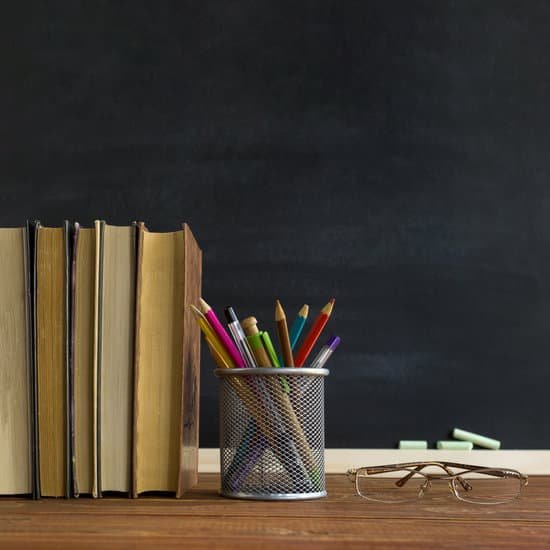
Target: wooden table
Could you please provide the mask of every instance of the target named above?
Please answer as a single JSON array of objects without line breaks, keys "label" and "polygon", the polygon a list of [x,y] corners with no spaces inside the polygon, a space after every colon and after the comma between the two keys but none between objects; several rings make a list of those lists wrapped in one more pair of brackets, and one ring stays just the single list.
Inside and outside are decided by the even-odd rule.
[{"label": "wooden table", "polygon": [[462,503],[453,498],[444,483],[416,504],[390,505],[370,503],[354,495],[353,485],[342,475],[327,476],[329,497],[315,501],[275,502],[257,502],[227,499],[217,496],[218,476],[202,475],[198,486],[184,499],[142,498],[135,500],[121,498],[60,500],[48,499],[37,501],[9,498],[0,498],[0,548],[7,549],[28,547],[57,548],[64,546],[73,548],[100,547],[115,549],[148,545],[156,547],[191,548],[316,548],[441,548],[444,544],[451,548],[550,548],[550,477],[532,477],[523,498],[511,504],[485,507]]}]

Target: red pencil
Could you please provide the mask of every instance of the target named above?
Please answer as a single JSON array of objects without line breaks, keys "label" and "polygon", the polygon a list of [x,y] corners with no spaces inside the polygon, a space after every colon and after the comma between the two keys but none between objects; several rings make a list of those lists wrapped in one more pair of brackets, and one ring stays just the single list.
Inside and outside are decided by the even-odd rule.
[{"label": "red pencil", "polygon": [[326,324],[331,314],[335,300],[333,297],[323,308],[316,319],[298,351],[294,362],[296,367],[302,367]]}]

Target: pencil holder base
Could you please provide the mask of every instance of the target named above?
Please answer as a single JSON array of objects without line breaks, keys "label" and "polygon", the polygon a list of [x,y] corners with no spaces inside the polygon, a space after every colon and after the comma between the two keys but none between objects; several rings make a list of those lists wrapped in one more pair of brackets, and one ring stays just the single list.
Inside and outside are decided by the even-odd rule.
[{"label": "pencil holder base", "polygon": [[224,497],[238,499],[261,500],[309,500],[327,497],[327,491],[322,491],[315,493],[296,493],[282,494],[270,493],[264,494],[240,492],[236,493],[227,493],[222,490],[218,493]]},{"label": "pencil holder base", "polygon": [[322,498],[326,495],[324,464],[324,378],[329,374],[327,369],[295,368],[246,368],[240,369],[219,369],[215,371],[220,380],[220,441],[221,495],[231,498],[262,500],[300,500]]}]

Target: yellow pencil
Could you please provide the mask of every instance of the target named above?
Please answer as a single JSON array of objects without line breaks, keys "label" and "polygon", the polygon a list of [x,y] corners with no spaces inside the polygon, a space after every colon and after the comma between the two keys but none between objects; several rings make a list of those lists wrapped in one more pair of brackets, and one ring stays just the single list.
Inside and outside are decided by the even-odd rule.
[{"label": "yellow pencil", "polygon": [[235,364],[224,347],[202,312],[193,305],[189,305],[190,308],[195,316],[200,327],[208,343],[212,345],[216,350],[217,354],[223,359],[224,364],[228,365],[228,368],[235,368]]}]

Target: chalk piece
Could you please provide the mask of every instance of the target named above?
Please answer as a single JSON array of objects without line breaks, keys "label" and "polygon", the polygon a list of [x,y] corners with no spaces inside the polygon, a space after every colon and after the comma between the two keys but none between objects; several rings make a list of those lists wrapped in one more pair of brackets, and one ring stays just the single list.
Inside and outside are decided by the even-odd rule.
[{"label": "chalk piece", "polygon": [[412,450],[418,450],[427,449],[428,443],[427,445],[427,441],[423,441],[419,440],[418,441],[412,440],[402,440],[400,441],[399,442],[399,449]]},{"label": "chalk piece", "polygon": [[460,440],[467,441],[471,441],[475,445],[486,448],[497,450],[501,447],[501,442],[497,440],[477,434],[473,433],[457,428],[453,429],[453,437]]},{"label": "chalk piece", "polygon": [[441,441],[441,440],[437,442],[437,449],[444,450],[465,450],[469,451],[473,449],[473,443],[469,441]]}]

